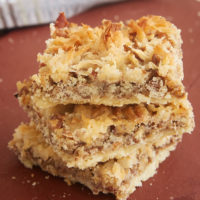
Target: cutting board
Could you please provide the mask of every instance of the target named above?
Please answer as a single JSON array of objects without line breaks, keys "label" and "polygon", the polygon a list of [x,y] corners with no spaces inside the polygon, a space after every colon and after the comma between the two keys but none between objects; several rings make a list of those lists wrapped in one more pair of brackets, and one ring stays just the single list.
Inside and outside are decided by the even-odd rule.
[{"label": "cutting board", "polygon": [[[183,141],[178,146],[176,151],[172,152],[169,158],[161,164],[156,175],[154,177],[143,183],[143,187],[137,189],[129,198],[129,200],[200,200],[200,111],[200,45],[200,2],[196,0],[134,0],[119,3],[100,6],[69,19],[72,22],[88,24],[92,26],[98,25],[103,18],[106,18],[115,21],[131,19],[136,19],[142,16],[151,14],[164,16],[182,30],[184,59],[184,72],[185,74],[184,83],[189,94],[189,98],[194,108],[196,127],[192,135],[187,134],[183,137]],[[42,171],[37,167],[32,170],[26,168],[18,161],[16,156],[8,150],[7,145],[8,141],[12,138],[13,130],[23,121],[28,121],[26,115],[18,105],[17,101],[13,95],[16,90],[16,81],[26,79],[32,74],[37,72],[38,68],[36,58],[37,52],[42,52],[45,47],[45,41],[49,36],[49,29],[48,25],[20,29],[11,31],[0,38],[0,157],[0,199],[3,200],[104,200],[114,200],[114,196],[101,194],[96,196],[91,193],[89,189],[79,184],[69,186],[60,178],[54,177]]]}]

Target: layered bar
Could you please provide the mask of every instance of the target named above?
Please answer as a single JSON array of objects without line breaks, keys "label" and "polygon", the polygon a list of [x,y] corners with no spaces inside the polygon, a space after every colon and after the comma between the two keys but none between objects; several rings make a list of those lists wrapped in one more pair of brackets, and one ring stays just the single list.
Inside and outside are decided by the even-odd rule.
[{"label": "layered bar", "polygon": [[113,159],[104,163],[100,163],[93,167],[82,170],[78,168],[68,168],[65,163],[53,150],[51,146],[46,143],[41,133],[37,131],[33,126],[22,124],[16,130],[12,140],[9,144],[9,148],[15,152],[19,159],[26,167],[31,168],[34,166],[40,166],[43,170],[48,172],[55,176],[63,177],[68,184],[72,183],[79,182],[87,186],[94,194],[98,194],[99,192],[108,193],[113,193],[118,200],[125,200],[137,187],[142,185],[142,182],[153,176],[156,172],[159,163],[165,160],[171,150],[174,150],[177,144],[181,139],[182,135],[175,135],[167,136],[161,141],[157,141],[144,145],[140,148],[134,151],[132,155],[124,157],[120,159]]},{"label": "layered bar", "polygon": [[12,140],[9,144],[9,148],[13,150],[21,161],[26,167],[39,166],[53,175],[63,177],[68,183],[79,182],[90,188],[95,195],[101,192],[114,194],[118,200],[125,200],[142,182],[154,175],[159,164],[168,156],[170,151],[174,149],[184,133],[191,133],[194,127],[194,118],[192,108],[182,83],[183,75],[181,41],[180,30],[160,16],[147,16],[134,21],[114,23],[108,20],[103,20],[101,25],[93,28],[85,24],[79,25],[67,21],[62,12],[55,23],[50,25],[51,33],[51,38],[46,42],[47,46],[44,52],[38,55],[38,60],[40,64],[39,72],[23,82],[17,82],[17,97],[20,105],[27,113],[30,119],[30,124],[21,124],[16,130]]},{"label": "layered bar", "polygon": [[[51,24],[51,38],[46,42],[47,46],[43,54],[38,54],[38,60],[40,64],[39,73],[34,75],[24,83],[32,86],[28,89],[32,94],[32,98],[37,99],[41,99],[46,102],[54,104],[86,104],[114,106],[122,106],[126,104],[143,103],[151,103],[164,104],[174,102],[178,99],[186,95],[182,82],[183,76],[182,55],[180,30],[160,16],[149,16],[143,17],[135,21],[131,20],[125,24],[122,22],[116,23],[106,20],[102,21],[101,25],[94,28],[84,24],[80,25],[68,22],[63,14],[60,14],[55,24]],[[19,83],[18,90],[27,90],[23,83]]]},{"label": "layered bar", "polygon": [[61,157],[64,162],[66,162],[68,167],[77,167],[81,169],[94,166],[99,162],[104,162],[110,159],[119,158],[132,154],[136,149],[141,147],[141,144],[156,141],[170,135],[178,134],[182,134],[186,132],[190,133],[193,129],[194,125],[192,107],[186,98],[177,101],[175,105],[170,103],[165,105],[151,104],[137,104],[127,105],[120,107],[113,107],[101,105],[77,104],[70,104],[66,105],[60,104],[53,106],[45,103],[41,100],[35,101],[28,92],[23,92],[18,98],[20,105],[24,108],[32,122],[36,125],[37,130],[41,132],[47,143],[51,145],[54,150]]}]

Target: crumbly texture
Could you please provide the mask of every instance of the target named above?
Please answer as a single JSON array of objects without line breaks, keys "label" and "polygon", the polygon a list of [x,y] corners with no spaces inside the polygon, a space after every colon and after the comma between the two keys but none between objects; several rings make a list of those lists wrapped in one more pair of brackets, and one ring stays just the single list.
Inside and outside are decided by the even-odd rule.
[{"label": "crumbly texture", "polygon": [[128,105],[121,107],[112,107],[100,105],[73,105],[75,104],[64,105],[60,104],[55,106],[49,107],[43,104],[42,100],[34,101],[29,94],[25,94],[18,98],[18,99],[23,108],[26,110],[32,122],[40,132],[42,132],[47,143],[51,145],[60,157],[66,162],[68,167],[77,167],[83,169],[94,166],[99,162],[104,162],[110,159],[119,158],[132,154],[135,149],[140,148],[141,143],[148,143],[159,139],[169,135],[180,134],[187,132],[190,133],[193,129],[194,125],[192,107],[186,98],[176,102],[177,104],[158,105],[154,104],[139,104]]},{"label": "crumbly texture", "polygon": [[53,104],[83,104],[87,103],[99,105],[102,104],[110,106],[122,106],[126,104],[141,103],[154,103],[165,104],[176,100],[185,96],[185,90],[182,83],[183,75],[182,58],[180,30],[160,16],[149,16],[143,17],[135,21],[131,20],[124,24],[123,22],[113,23],[108,20],[103,20],[101,25],[93,28],[85,24],[79,25],[67,22],[63,14],[61,14],[55,24],[51,24],[51,38],[46,42],[47,46],[43,54],[38,54],[38,60],[40,64],[39,73],[32,76],[29,80],[18,83],[18,91],[20,95],[22,90],[27,90],[27,84],[31,86],[28,89],[32,94],[33,98],[38,98]]},{"label": "crumbly texture", "polygon": [[16,129],[13,139],[9,144],[9,148],[15,152],[22,163],[27,167],[38,165],[44,170],[54,175],[63,177],[68,183],[79,182],[90,188],[95,195],[101,192],[114,194],[118,200],[124,200],[144,181],[155,174],[159,163],[163,161],[176,146],[181,139],[184,132],[190,133],[194,127],[194,120],[192,108],[187,98],[187,94],[182,83],[183,73],[180,30],[160,16],[146,16],[135,21],[131,20],[124,24],[123,22],[113,23],[107,20],[103,20],[101,25],[93,28],[85,24],[79,25],[68,22],[62,12],[56,22],[50,25],[51,37],[47,42],[47,46],[43,54],[38,54],[38,60],[40,65],[39,72],[23,82],[17,82],[18,93],[16,95],[20,104],[28,114],[30,121],[29,125],[22,124]]},{"label": "crumbly texture", "polygon": [[34,127],[22,124],[17,128],[12,141],[9,142],[9,148],[15,152],[19,159],[26,167],[31,168],[35,165],[40,166],[43,170],[48,172],[55,176],[59,176],[64,178],[66,182],[70,184],[75,182],[79,182],[90,188],[94,194],[98,194],[99,192],[108,193],[113,193],[118,200],[125,200],[137,187],[142,185],[142,181],[146,180],[155,174],[158,166],[160,162],[164,161],[169,154],[170,151],[175,149],[176,145],[181,139],[182,135],[170,136],[165,137],[162,142],[158,141],[151,144],[144,145],[139,149],[137,149],[131,157],[129,156],[118,159],[110,160],[104,163],[99,163],[97,166],[83,170],[76,168],[70,168],[66,167],[66,163],[62,161],[62,160],[45,141],[41,133],[36,131]]}]

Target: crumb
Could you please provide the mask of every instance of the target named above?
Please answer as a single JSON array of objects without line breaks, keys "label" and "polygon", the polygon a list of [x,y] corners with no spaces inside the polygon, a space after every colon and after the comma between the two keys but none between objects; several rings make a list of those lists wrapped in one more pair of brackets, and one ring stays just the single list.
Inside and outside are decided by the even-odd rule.
[{"label": "crumb", "polygon": [[15,43],[14,42],[13,38],[9,37],[8,40],[9,43],[11,44]]},{"label": "crumb", "polygon": [[171,16],[167,16],[166,19],[170,21],[173,21],[173,17]]},{"label": "crumb", "polygon": [[35,175],[32,173],[30,176],[33,178]]},{"label": "crumb", "polygon": [[192,43],[194,43],[194,39],[192,38],[189,39],[190,43],[194,44]]},{"label": "crumb", "polygon": [[4,79],[0,78],[0,83],[4,81],[2,80]]},{"label": "crumb", "polygon": [[118,21],[119,20],[119,16],[118,15],[114,15],[114,20]]},{"label": "crumb", "polygon": [[200,11],[198,11],[197,14],[198,17],[200,17]]},{"label": "crumb", "polygon": [[195,1],[200,2],[200,0],[197,0]]},{"label": "crumb", "polygon": [[36,186],[36,184],[38,183],[34,182],[33,181],[32,186]]},{"label": "crumb", "polygon": [[158,200],[160,198],[156,197],[156,200]]},{"label": "crumb", "polygon": [[66,196],[66,194],[63,194],[62,197],[65,198]]},{"label": "crumb", "polygon": [[149,183],[150,186],[152,186],[152,183]]},{"label": "crumb", "polygon": [[11,179],[16,180],[16,177],[14,176],[12,176]]},{"label": "crumb", "polygon": [[48,175],[44,177],[46,178],[44,179],[49,179],[49,175]]},{"label": "crumb", "polygon": [[30,180],[25,181],[28,183],[30,183]]},{"label": "crumb", "polygon": [[193,31],[192,27],[191,29],[190,27],[188,30],[189,33],[192,33]]},{"label": "crumb", "polygon": [[173,200],[174,200],[174,197],[172,196],[168,199]]}]

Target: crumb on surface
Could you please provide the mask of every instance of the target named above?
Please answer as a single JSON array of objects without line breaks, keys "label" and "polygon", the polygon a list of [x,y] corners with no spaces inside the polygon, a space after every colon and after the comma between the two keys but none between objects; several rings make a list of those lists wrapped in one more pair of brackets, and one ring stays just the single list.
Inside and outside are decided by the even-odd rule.
[{"label": "crumb on surface", "polygon": [[8,40],[9,43],[11,44],[15,43],[14,42],[13,38],[9,37]]},{"label": "crumb on surface", "polygon": [[62,197],[65,198],[66,197],[66,193],[63,193]]},{"label": "crumb on surface", "polygon": [[118,21],[119,20],[119,16],[118,15],[114,15],[114,20]]},{"label": "crumb on surface", "polygon": [[51,176],[47,175],[46,174],[45,179],[49,179],[49,177]]},{"label": "crumb on surface", "polygon": [[36,186],[37,182],[33,182],[32,185],[32,186]]},{"label": "crumb on surface", "polygon": [[173,17],[171,16],[167,16],[166,19],[170,21],[173,21]]},{"label": "crumb on surface", "polygon": [[192,43],[194,43],[194,39],[192,38],[189,39],[190,43],[194,44]]}]

